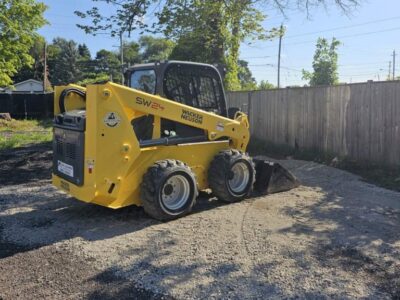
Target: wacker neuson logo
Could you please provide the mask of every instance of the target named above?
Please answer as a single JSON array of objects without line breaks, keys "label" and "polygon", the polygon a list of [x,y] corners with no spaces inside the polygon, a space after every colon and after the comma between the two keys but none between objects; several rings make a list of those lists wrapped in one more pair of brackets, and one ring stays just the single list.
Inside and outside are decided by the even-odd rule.
[{"label": "wacker neuson logo", "polygon": [[184,109],[182,109],[182,112],[181,119],[189,121],[194,123],[201,124],[202,124],[203,120],[203,116],[197,113],[192,112]]}]

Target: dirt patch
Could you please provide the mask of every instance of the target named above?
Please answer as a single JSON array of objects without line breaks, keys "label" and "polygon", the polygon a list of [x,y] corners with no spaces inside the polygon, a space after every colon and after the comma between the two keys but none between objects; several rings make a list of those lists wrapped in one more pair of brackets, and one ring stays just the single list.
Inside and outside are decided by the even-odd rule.
[{"label": "dirt patch", "polygon": [[46,179],[51,179],[52,158],[51,143],[44,143],[41,144],[2,151],[0,151],[0,186],[5,185],[24,183]]},{"label": "dirt patch", "polygon": [[[281,162],[302,181],[303,186],[288,192],[248,199],[240,203],[225,205],[214,199],[206,197],[200,198],[193,214],[172,222],[161,223],[147,217],[140,208],[131,207],[115,211],[77,201],[51,187],[47,175],[40,180],[27,177],[28,183],[21,184],[17,181],[0,186],[0,254],[0,296],[6,299],[21,298],[106,298],[113,299],[171,297],[179,299],[196,298],[218,299],[305,298],[367,298],[400,299],[400,194],[360,181],[358,177],[347,172],[314,163],[293,160]],[[44,158],[41,164],[43,173],[47,163]],[[18,164],[18,158],[11,159]]]}]

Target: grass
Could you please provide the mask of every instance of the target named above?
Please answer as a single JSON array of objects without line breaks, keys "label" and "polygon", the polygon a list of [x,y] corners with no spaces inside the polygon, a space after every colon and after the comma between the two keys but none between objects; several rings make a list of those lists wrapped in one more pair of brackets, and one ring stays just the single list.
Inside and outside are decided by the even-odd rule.
[{"label": "grass", "polygon": [[4,150],[24,146],[24,145],[42,143],[51,141],[52,137],[51,120],[16,120],[8,121],[0,119],[0,150]]},{"label": "grass", "polygon": [[52,123],[51,119],[47,119],[39,120],[35,119],[29,120],[18,120],[12,119],[11,121],[7,121],[3,119],[0,119],[0,132],[19,132],[24,131],[28,132],[32,131],[36,131],[51,130]]},{"label": "grass", "polygon": [[337,168],[342,169],[361,176],[364,181],[386,188],[400,192],[400,167],[383,166],[375,163],[365,162],[356,162],[345,157],[338,157],[332,153],[328,153],[315,149],[309,149],[305,150],[295,149],[286,145],[278,145],[252,138],[248,150],[254,155],[264,155],[278,159],[283,159],[290,158],[316,162],[333,166]]}]

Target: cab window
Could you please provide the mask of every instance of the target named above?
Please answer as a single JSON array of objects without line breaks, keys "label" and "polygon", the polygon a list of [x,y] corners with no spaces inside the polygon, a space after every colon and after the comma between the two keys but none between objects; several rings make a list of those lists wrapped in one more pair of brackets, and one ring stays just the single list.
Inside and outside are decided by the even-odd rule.
[{"label": "cab window", "polygon": [[166,70],[163,83],[164,93],[168,99],[188,105],[200,109],[213,112],[221,115],[225,115],[224,110],[225,105],[223,92],[218,73],[212,68],[205,66],[171,64]]},{"label": "cab window", "polygon": [[131,87],[151,94],[155,94],[156,84],[156,78],[155,71],[151,69],[147,69],[149,70],[137,70],[132,73],[130,83]]}]

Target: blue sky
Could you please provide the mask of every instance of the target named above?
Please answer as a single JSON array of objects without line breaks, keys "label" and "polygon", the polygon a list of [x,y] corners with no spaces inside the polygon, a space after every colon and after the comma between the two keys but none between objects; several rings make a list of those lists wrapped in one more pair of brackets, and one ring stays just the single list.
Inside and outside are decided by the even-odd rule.
[{"label": "blue sky", "polygon": [[[301,85],[305,83],[301,78],[301,69],[311,70],[311,66],[317,38],[322,37],[330,39],[334,36],[342,42],[339,50],[339,73],[341,82],[359,82],[369,80],[384,80],[387,76],[392,53],[395,48],[400,53],[400,0],[370,0],[365,2],[350,16],[346,16],[338,9],[332,6],[327,11],[321,8],[313,11],[311,17],[307,18],[305,12],[294,10],[288,11],[286,18],[276,10],[268,7],[263,10],[268,17],[263,24],[266,30],[283,23],[288,29],[283,40],[281,82],[281,86],[296,85]],[[107,6],[88,0],[43,0],[49,7],[45,14],[50,24],[40,29],[39,33],[49,41],[58,36],[87,44],[93,55],[100,49],[118,50],[118,39],[103,35],[94,37],[86,34],[75,26],[76,22],[81,24],[82,20],[74,15],[74,10],[85,10],[91,8],[95,3],[102,10]],[[277,67],[278,40],[271,41],[258,41],[249,45],[243,43],[241,50],[241,57],[249,62],[251,70],[257,81],[267,80],[276,85]],[[138,33],[133,33],[131,37],[126,40],[138,40]],[[400,76],[400,64],[396,63],[397,73]],[[396,61],[400,61],[399,54]]]}]

